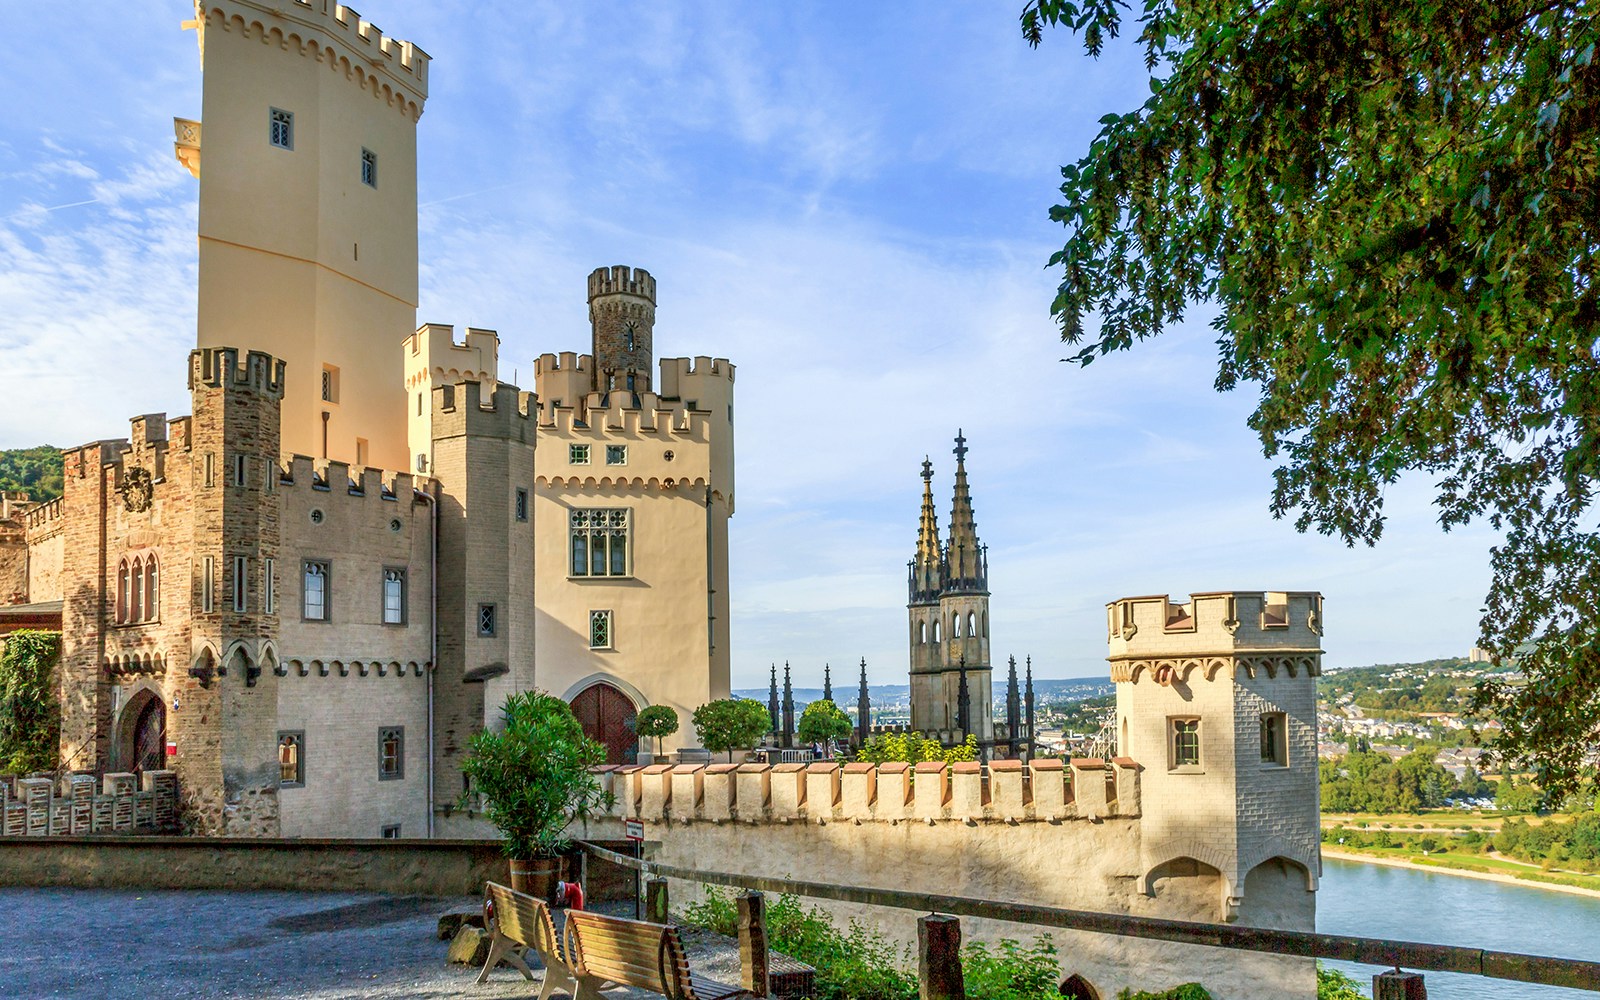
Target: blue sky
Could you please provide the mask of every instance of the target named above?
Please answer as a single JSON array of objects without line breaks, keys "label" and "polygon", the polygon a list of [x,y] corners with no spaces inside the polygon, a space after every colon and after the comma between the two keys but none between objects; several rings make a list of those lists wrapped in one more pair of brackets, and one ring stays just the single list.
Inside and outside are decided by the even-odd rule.
[{"label": "blue sky", "polygon": [[[738,512],[731,525],[734,686],[764,684],[768,662],[791,660],[799,684],[866,656],[873,679],[904,683],[905,565],[915,542],[922,456],[932,455],[941,526],[948,522],[952,435],[964,427],[979,534],[990,547],[994,653],[1032,656],[1042,676],[1104,675],[1104,603],[1123,595],[1227,589],[1322,589],[1326,598],[1330,666],[1464,654],[1474,640],[1493,536],[1484,528],[1440,534],[1425,479],[1405,480],[1390,491],[1385,541],[1371,551],[1296,532],[1266,512],[1271,468],[1245,424],[1254,393],[1213,393],[1214,345],[1203,311],[1155,341],[1082,370],[1066,365],[1048,310],[1055,279],[1043,266],[1065,233],[1047,220],[1061,165],[1084,151],[1102,114],[1130,109],[1149,91],[1136,54],[1122,47],[1093,62],[1064,34],[1031,51],[1017,32],[1015,3],[918,5],[747,4],[367,3],[362,15],[432,54],[430,102],[419,126],[421,320],[498,329],[504,376],[527,380],[538,352],[587,349],[585,276],[596,265],[646,266],[660,281],[657,354],[729,356],[738,366]],[[187,411],[183,363],[194,336],[196,184],[171,155],[171,118],[200,116],[200,73],[186,3],[157,0],[100,11],[92,29],[63,33],[60,10],[40,5],[0,5],[7,56],[0,73],[0,385],[0,448],[124,436],[130,414]]]}]

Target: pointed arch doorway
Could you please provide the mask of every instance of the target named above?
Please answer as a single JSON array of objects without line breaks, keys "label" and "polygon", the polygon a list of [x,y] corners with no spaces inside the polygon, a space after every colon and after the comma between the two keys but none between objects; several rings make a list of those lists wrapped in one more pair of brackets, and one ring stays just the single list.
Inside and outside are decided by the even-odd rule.
[{"label": "pointed arch doorway", "polygon": [[127,771],[140,774],[147,771],[164,769],[166,765],[166,713],[163,700],[148,691],[140,691],[134,702],[128,706],[123,739],[122,768]]},{"label": "pointed arch doorway", "polygon": [[583,690],[570,702],[573,710],[583,727],[585,734],[606,747],[606,764],[628,764],[634,762],[638,746],[638,740],[633,728],[633,722],[637,711],[632,700],[618,688],[600,681]]}]

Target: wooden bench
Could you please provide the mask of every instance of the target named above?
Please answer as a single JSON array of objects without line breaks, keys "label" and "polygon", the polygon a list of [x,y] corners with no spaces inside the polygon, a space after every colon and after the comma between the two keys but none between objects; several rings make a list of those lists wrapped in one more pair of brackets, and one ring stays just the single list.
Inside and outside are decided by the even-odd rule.
[{"label": "wooden bench", "polygon": [[663,995],[671,1000],[716,1000],[753,996],[748,991],[696,975],[690,970],[677,927],[609,916],[586,911],[569,911],[564,932],[564,951],[576,981],[575,1000],[602,1000],[599,990],[609,983],[626,985]]},{"label": "wooden bench", "polygon": [[527,949],[533,949],[543,964],[545,973],[538,1000],[546,1000],[559,989],[575,995],[576,987],[571,970],[558,951],[558,939],[548,907],[542,900],[489,881],[486,885],[484,905],[485,927],[492,934],[489,952],[485,964],[476,981],[481,984],[487,981],[490,971],[503,961],[519,969],[528,981],[533,979],[532,973],[522,956]]}]

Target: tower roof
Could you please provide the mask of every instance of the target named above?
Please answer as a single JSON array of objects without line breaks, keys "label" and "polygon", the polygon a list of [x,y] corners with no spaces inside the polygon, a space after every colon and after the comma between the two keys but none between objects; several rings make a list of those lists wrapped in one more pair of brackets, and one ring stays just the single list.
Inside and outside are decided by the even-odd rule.
[{"label": "tower roof", "polygon": [[925,455],[921,473],[924,485],[916,550],[910,573],[910,601],[914,604],[937,600],[937,595],[942,583],[941,552],[936,512],[931,487],[933,472],[931,461]]},{"label": "tower roof", "polygon": [[946,590],[987,590],[986,555],[977,535],[964,460],[968,450],[963,431],[958,429],[953,452],[957,459],[949,538],[945,553]]}]

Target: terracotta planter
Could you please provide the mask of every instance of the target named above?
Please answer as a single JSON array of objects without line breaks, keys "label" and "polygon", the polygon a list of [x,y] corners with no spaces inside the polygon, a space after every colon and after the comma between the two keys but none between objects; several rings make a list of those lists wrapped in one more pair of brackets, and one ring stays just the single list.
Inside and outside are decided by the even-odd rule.
[{"label": "terracotta planter", "polygon": [[560,871],[561,858],[535,858],[533,859],[513,859],[509,860],[511,888],[542,900],[547,900],[553,894]]}]

